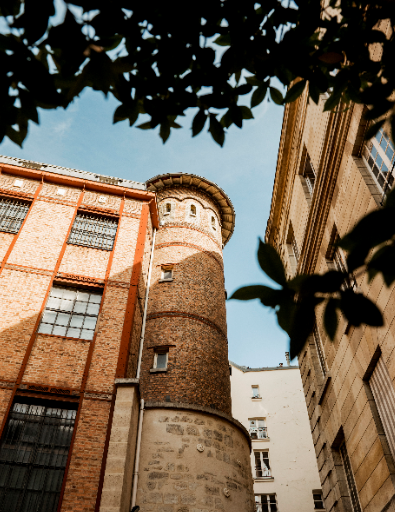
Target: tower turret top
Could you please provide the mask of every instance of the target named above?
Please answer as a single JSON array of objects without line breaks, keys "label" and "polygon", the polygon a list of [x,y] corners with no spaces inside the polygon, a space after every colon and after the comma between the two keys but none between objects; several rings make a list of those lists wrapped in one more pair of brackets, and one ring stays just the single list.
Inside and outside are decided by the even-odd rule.
[{"label": "tower turret top", "polygon": [[186,173],[169,173],[156,176],[150,179],[146,182],[147,190],[157,192],[166,188],[171,188],[179,186],[185,187],[189,187],[202,190],[210,196],[218,205],[221,215],[221,228],[223,245],[226,245],[233,233],[235,224],[235,213],[233,205],[226,193],[217,185],[213,182],[203,177],[197,175]]}]

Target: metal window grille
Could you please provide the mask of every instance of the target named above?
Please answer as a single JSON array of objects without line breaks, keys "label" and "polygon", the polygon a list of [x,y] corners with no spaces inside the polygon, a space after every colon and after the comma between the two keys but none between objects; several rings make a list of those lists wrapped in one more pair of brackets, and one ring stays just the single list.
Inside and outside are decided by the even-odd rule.
[{"label": "metal window grille", "polygon": [[321,370],[324,377],[325,377],[327,372],[325,358],[321,341],[318,331],[317,327],[315,327],[313,333],[315,345],[318,357]]},{"label": "metal window grille", "polygon": [[256,512],[277,512],[278,510],[277,506],[276,495],[274,494],[264,494],[262,495],[255,495],[255,498]]},{"label": "metal window grille", "polygon": [[252,419],[254,420],[249,420],[249,432],[251,439],[266,439],[267,437],[267,429],[265,425],[265,421],[262,419]]},{"label": "metal window grille", "polygon": [[266,478],[271,477],[271,473],[269,461],[269,456],[268,451],[254,451],[255,465],[255,478]]},{"label": "metal window grille", "polygon": [[2,438],[0,442],[0,512],[56,512],[60,493],[74,426],[76,414],[76,410],[21,403],[14,403]]},{"label": "metal window grille", "polygon": [[38,332],[45,334],[50,334],[90,340],[92,340],[94,335],[101,301],[102,297],[102,293],[72,288],[66,288],[54,286],[51,291]]},{"label": "metal window grille", "polygon": [[306,153],[306,158],[303,172],[303,176],[304,178],[311,196],[313,195],[314,187],[315,186],[316,174],[311,162],[310,158]]},{"label": "metal window grille", "polygon": [[321,492],[314,491],[313,493],[314,509],[320,510],[324,510],[325,509],[323,499],[322,492],[320,491]]},{"label": "metal window grille", "polygon": [[118,222],[119,221],[98,216],[83,214],[78,214],[75,219],[68,241],[68,243],[78,245],[107,250],[112,250],[117,230]]},{"label": "metal window grille", "polygon": [[362,512],[361,506],[360,506],[358,494],[349,458],[346,447],[345,442],[343,442],[339,449],[342,459],[346,475],[347,484],[351,500],[353,512]]},{"label": "metal window grille", "polygon": [[393,186],[394,182],[395,151],[395,147],[390,138],[384,130],[380,129],[376,136],[365,144],[362,155],[368,167],[375,177],[378,184],[384,193]]},{"label": "metal window grille", "polygon": [[0,231],[12,233],[18,233],[19,230],[26,216],[30,206],[30,204],[22,201],[10,199],[0,199]]}]

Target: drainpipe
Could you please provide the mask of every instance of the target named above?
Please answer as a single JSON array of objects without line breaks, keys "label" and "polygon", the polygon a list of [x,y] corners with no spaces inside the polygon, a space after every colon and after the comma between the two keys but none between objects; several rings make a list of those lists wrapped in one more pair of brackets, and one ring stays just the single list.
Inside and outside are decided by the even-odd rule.
[{"label": "drainpipe", "polygon": [[139,473],[140,452],[141,446],[141,442],[142,430],[144,411],[144,399],[141,399],[140,412],[139,423],[138,427],[136,452],[135,459],[135,464],[133,478],[132,490],[131,511],[136,504],[137,489]]},{"label": "drainpipe", "polygon": [[157,228],[153,228],[153,236],[151,250],[151,254],[148,275],[146,293],[145,298],[143,318],[142,325],[140,341],[139,354],[137,367],[136,378],[138,379],[140,378],[141,364],[143,348],[145,334],[147,313],[148,305],[149,294],[149,290],[151,278],[154,250],[155,240]]}]

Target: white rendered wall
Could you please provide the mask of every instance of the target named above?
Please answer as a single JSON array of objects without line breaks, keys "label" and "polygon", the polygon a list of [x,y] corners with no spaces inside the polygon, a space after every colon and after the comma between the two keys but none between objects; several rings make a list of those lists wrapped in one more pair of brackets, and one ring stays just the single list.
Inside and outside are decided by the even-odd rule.
[{"label": "white rendered wall", "polygon": [[[252,450],[269,449],[269,459],[273,478],[269,480],[254,480],[254,494],[276,494],[278,508],[278,512],[314,512],[313,491],[321,488],[302,384],[299,368],[267,369],[244,372],[232,365],[231,385],[232,415],[249,429],[249,418],[265,418],[269,440],[252,440]],[[259,385],[260,399],[251,399],[253,385]],[[251,459],[253,478],[255,475],[255,462],[252,452]]]}]

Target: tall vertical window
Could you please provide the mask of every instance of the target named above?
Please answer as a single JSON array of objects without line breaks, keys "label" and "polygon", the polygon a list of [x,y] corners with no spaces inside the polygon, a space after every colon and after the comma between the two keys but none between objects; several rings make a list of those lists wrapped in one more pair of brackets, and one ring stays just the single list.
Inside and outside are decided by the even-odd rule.
[{"label": "tall vertical window", "polygon": [[164,209],[164,215],[170,215],[172,208],[172,207],[171,203],[166,203]]},{"label": "tall vertical window", "polygon": [[38,332],[45,334],[50,334],[90,340],[93,339],[100,307],[102,296],[102,292],[92,292],[84,289],[66,288],[54,286],[51,291]]},{"label": "tall vertical window", "polygon": [[380,188],[385,192],[391,188],[394,182],[395,148],[393,143],[387,133],[381,128],[374,138],[367,142],[363,149],[362,155],[366,164],[375,177]]},{"label": "tall vertical window", "polygon": [[259,386],[257,385],[253,385],[252,388],[252,398],[260,398],[259,390]]},{"label": "tall vertical window", "polygon": [[395,393],[392,381],[390,375],[381,355],[369,380],[369,385],[373,395],[374,399],[382,424],[388,443],[392,455],[395,460]]},{"label": "tall vertical window", "polygon": [[19,200],[0,198],[0,231],[12,233],[18,233],[19,230],[26,216],[30,206],[30,204]]},{"label": "tall vertical window", "polygon": [[195,217],[196,215],[196,207],[195,205],[191,205],[190,208],[190,215]]},{"label": "tall vertical window", "polygon": [[353,512],[362,512],[360,504],[357,490],[354,477],[351,466],[351,465],[344,440],[339,449],[346,475],[346,479],[350,497],[352,505]]},{"label": "tall vertical window", "polygon": [[271,471],[269,461],[269,454],[268,450],[264,451],[254,451],[255,467],[255,478],[266,478],[271,477]]},{"label": "tall vertical window", "polygon": [[84,246],[106,250],[112,250],[114,243],[117,230],[118,222],[117,220],[106,218],[99,216],[83,214],[78,214],[75,219],[68,241],[71,244]]},{"label": "tall vertical window", "polygon": [[305,180],[310,196],[312,196],[314,190],[316,178],[316,173],[313,166],[310,158],[307,152],[306,151],[304,165],[302,174]]},{"label": "tall vertical window", "polygon": [[274,494],[263,494],[261,495],[255,495],[255,500],[256,512],[277,512],[278,510],[277,506],[276,495]]},{"label": "tall vertical window", "polygon": [[290,223],[286,240],[288,255],[292,274],[296,273],[298,263],[300,255],[299,256],[299,251],[294,232],[292,224]]},{"label": "tall vertical window", "polygon": [[211,226],[213,230],[216,230],[216,221],[214,216],[211,216]]},{"label": "tall vertical window", "polygon": [[154,354],[154,359],[153,368],[156,369],[163,369],[163,370],[167,369],[168,361],[168,349],[158,349]]},{"label": "tall vertical window", "polygon": [[327,373],[327,368],[324,353],[322,344],[320,336],[317,328],[315,325],[313,332],[314,341],[318,358],[323,377],[325,377]]},{"label": "tall vertical window", "polygon": [[266,424],[264,419],[263,418],[261,419],[250,419],[249,422],[249,430],[250,438],[253,439],[266,439],[267,437],[267,429]]},{"label": "tall vertical window", "polygon": [[325,509],[324,504],[322,492],[321,490],[313,490],[313,494],[314,508],[316,510],[323,510]]},{"label": "tall vertical window", "polygon": [[340,239],[336,226],[334,224],[332,231],[330,240],[326,255],[327,264],[330,269],[336,270],[345,274],[344,284],[342,285],[342,289],[355,288],[357,287],[357,283],[355,277],[351,274],[348,271],[345,255],[340,247],[338,247],[338,243]]},{"label": "tall vertical window", "polygon": [[27,398],[21,403],[14,403],[7,422],[0,444],[0,512],[56,512],[69,450],[76,416],[76,407],[70,403],[70,409],[65,407],[66,402],[53,402],[41,400],[36,400],[34,404]]}]

